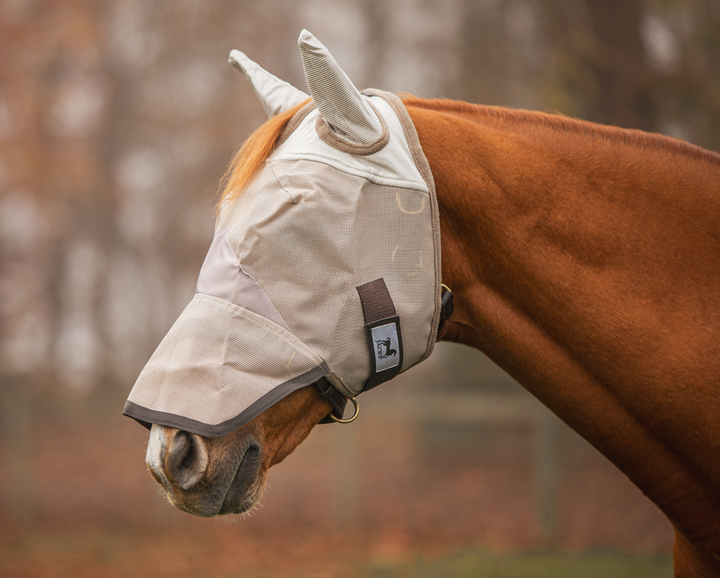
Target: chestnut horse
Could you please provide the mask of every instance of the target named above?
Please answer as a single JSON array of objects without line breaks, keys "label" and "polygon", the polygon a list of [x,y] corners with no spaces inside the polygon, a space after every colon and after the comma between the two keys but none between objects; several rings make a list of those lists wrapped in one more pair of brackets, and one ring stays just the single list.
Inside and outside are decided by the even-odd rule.
[{"label": "chestnut horse", "polygon": [[[720,156],[674,139],[543,114],[446,101],[404,98],[435,180],[440,212],[442,239],[442,279],[455,293],[455,312],[442,339],[468,345],[485,353],[624,472],[667,516],[675,528],[674,562],[676,577],[720,576],[720,161]],[[154,424],[147,456],[150,470],[178,508],[202,516],[246,511],[260,498],[268,468],[284,459],[331,409],[315,387],[306,387],[281,400],[241,428],[214,440]],[[254,148],[245,154],[265,158],[296,107],[265,124],[253,137]]]}]

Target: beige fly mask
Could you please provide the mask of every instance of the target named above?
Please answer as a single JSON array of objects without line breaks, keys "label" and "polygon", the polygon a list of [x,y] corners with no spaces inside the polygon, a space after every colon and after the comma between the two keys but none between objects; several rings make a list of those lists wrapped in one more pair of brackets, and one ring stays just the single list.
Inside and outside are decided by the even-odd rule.
[{"label": "beige fly mask", "polygon": [[[440,317],[440,233],[433,179],[408,113],[397,96],[379,91],[360,93],[315,36],[304,30],[298,39],[306,78],[313,101],[292,117],[279,144],[252,181],[235,199],[221,204],[213,241],[199,275],[196,293],[142,371],[129,396],[123,413],[146,425],[156,423],[211,437],[223,435],[242,425],[295,390],[322,381],[348,399],[391,378],[425,359],[433,350]],[[309,98],[306,94],[271,75],[234,49],[229,60],[247,76],[270,118]]]}]

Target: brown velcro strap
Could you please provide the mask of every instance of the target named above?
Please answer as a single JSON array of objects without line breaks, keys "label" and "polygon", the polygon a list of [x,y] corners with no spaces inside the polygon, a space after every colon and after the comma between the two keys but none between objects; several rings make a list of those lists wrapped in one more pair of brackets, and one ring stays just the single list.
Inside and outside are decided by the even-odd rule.
[{"label": "brown velcro strap", "polygon": [[364,319],[366,325],[370,323],[395,316],[396,312],[388,290],[383,279],[379,278],[356,288],[360,298],[362,306]]},{"label": "brown velcro strap", "polygon": [[361,302],[365,324],[367,341],[371,362],[371,373],[363,391],[368,390],[395,377],[402,367],[403,357],[402,341],[399,317],[396,312],[395,307],[384,280],[381,278],[356,287]]}]

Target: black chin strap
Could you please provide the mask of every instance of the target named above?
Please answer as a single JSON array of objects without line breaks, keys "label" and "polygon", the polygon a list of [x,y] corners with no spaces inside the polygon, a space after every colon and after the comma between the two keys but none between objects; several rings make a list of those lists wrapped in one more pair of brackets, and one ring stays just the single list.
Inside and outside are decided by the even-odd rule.
[{"label": "black chin strap", "polygon": [[334,387],[330,383],[324,376],[314,384],[318,389],[321,397],[329,401],[333,408],[332,412],[323,418],[319,423],[334,423],[334,420],[330,416],[332,413],[337,419],[342,419],[347,402],[347,398]]},{"label": "black chin strap", "polygon": [[453,293],[444,283],[442,286],[441,301],[442,305],[441,312],[441,316],[436,339],[437,342],[444,336],[449,326],[449,321],[452,315],[454,309],[453,298]]}]

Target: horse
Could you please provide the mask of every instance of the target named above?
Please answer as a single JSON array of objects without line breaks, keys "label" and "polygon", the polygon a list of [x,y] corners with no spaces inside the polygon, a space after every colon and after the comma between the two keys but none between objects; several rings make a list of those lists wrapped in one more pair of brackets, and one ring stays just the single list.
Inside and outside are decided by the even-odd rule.
[{"label": "horse", "polygon": [[397,351],[391,347],[391,340],[389,337],[388,339],[378,340],[376,341],[376,345],[379,359],[382,359],[390,357],[393,357],[397,355]]},{"label": "horse", "polygon": [[[404,95],[401,100],[412,121],[435,182],[441,231],[442,281],[454,294],[454,313],[438,335],[441,340],[464,344],[483,352],[618,467],[664,513],[674,527],[674,576],[685,578],[720,576],[720,241],[720,155],[674,138],[591,123],[558,115]],[[248,511],[261,497],[268,469],[288,456],[333,408],[317,387],[307,386],[292,392],[234,431],[214,438],[154,423],[146,456],[149,469],[177,508],[201,516]],[[246,183],[275,148],[303,102],[273,116],[250,137],[228,175],[234,185]]]}]

